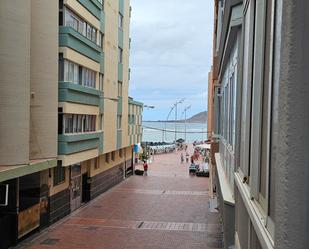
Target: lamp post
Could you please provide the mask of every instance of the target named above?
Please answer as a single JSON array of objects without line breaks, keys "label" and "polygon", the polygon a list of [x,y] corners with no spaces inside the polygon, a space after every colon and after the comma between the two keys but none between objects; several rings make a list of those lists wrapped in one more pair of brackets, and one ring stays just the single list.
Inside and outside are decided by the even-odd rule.
[{"label": "lamp post", "polygon": [[186,115],[187,109],[188,111],[191,107],[191,105],[190,105],[188,106],[184,109],[184,110],[182,114],[184,113],[185,115],[185,142],[186,140],[186,124],[187,120]]},{"label": "lamp post", "polygon": [[156,107],[152,105],[143,105],[143,108],[152,109],[154,109]]},{"label": "lamp post", "polygon": [[169,118],[169,117],[174,109],[175,107],[175,105],[171,106],[171,108],[168,114],[166,119],[165,126],[163,133],[163,141],[167,140],[166,139],[166,129],[167,129],[166,125]]},{"label": "lamp post", "polygon": [[[155,107],[156,106],[150,105],[144,105],[143,103],[143,108],[150,109],[154,109]],[[142,128],[143,130],[143,125]],[[142,131],[142,133],[143,133],[143,132]],[[146,147],[147,147],[147,146],[146,145]]]},{"label": "lamp post", "polygon": [[[144,103],[142,107],[146,109],[153,109],[156,107],[152,105],[144,105]],[[146,144],[145,149],[145,154],[148,155],[148,156],[150,159],[149,155],[149,151],[147,142],[146,140],[145,146]],[[143,132],[144,129],[142,124],[142,134],[144,134],[144,130]]]},{"label": "lamp post", "polygon": [[177,136],[177,108],[178,104],[180,104],[184,102],[185,98],[180,99],[182,100],[176,101],[175,105],[174,103],[175,109],[175,142],[176,144]]}]

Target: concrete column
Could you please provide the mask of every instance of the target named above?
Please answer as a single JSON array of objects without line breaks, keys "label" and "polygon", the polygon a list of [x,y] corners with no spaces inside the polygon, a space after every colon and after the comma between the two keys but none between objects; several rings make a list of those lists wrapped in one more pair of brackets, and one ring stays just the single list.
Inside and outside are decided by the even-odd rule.
[{"label": "concrete column", "polygon": [[276,175],[276,204],[275,227],[275,248],[286,249],[299,249],[308,248],[309,242],[308,230],[309,228],[309,114],[309,79],[308,75],[309,59],[309,34],[308,30],[309,24],[309,0],[277,0],[276,27],[277,32],[276,53],[276,61],[280,62],[275,71],[275,84],[277,84],[278,108],[278,137]]},{"label": "concrete column", "polygon": [[58,87],[58,1],[42,0],[31,0],[31,82],[30,86],[31,92],[31,109],[30,142],[30,159],[36,159],[55,158],[57,155],[57,125]]},{"label": "concrete column", "polygon": [[29,146],[30,102],[30,41],[31,19],[31,0],[1,0],[0,3],[0,91],[0,165],[12,165],[25,164],[29,162]]}]

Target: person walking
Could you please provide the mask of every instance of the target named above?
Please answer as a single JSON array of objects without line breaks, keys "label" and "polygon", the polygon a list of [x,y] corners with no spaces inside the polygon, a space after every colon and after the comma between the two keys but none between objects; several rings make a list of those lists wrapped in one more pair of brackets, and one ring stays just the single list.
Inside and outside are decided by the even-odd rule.
[{"label": "person walking", "polygon": [[190,162],[189,161],[189,153],[187,151],[186,156],[186,163]]},{"label": "person walking", "polygon": [[144,175],[147,176],[148,166],[147,161],[144,161],[143,167],[144,169]]},{"label": "person walking", "polygon": [[182,152],[181,154],[181,163],[185,162],[184,161],[184,156]]}]

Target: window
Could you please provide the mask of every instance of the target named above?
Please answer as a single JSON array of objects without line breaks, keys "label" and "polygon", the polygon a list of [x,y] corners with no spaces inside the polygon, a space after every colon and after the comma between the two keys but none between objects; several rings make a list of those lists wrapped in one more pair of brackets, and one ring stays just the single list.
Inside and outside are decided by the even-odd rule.
[{"label": "window", "polygon": [[94,115],[90,115],[72,114],[63,114],[63,122],[64,132],[62,133],[68,134],[73,133],[77,133],[92,132],[96,131],[96,116]]},{"label": "window", "polygon": [[123,26],[123,18],[122,14],[119,13],[118,20],[118,24],[120,29],[121,28],[122,30]]},{"label": "window", "polygon": [[102,3],[103,11],[104,9],[104,0],[98,0],[101,5]]},{"label": "window", "polygon": [[64,7],[63,0],[60,0],[59,3],[59,26],[63,26],[63,13]]},{"label": "window", "polygon": [[242,99],[241,110],[241,130],[240,153],[240,166],[242,174],[248,178],[250,175],[250,166],[249,168],[250,160],[250,140],[251,118],[251,107],[252,85],[252,71],[253,55],[254,25],[254,20],[255,6],[254,1],[250,1],[248,7],[245,12],[244,21],[244,28],[243,67],[242,71],[243,71]]},{"label": "window", "polygon": [[92,70],[86,68],[82,66],[68,60],[64,59],[63,58],[59,56],[59,81],[70,82],[70,83],[79,84],[83,86],[94,88],[96,88],[96,72]]},{"label": "window", "polygon": [[70,10],[66,8],[65,11],[65,26],[71,27],[72,28],[78,32],[85,36],[86,22],[85,22],[71,11]]},{"label": "window", "polygon": [[103,130],[104,126],[104,118],[103,114],[100,114],[100,130]]},{"label": "window", "polygon": [[110,155],[111,154],[107,153],[105,155],[105,162],[108,163],[110,162]]},{"label": "window", "polygon": [[104,91],[104,74],[101,74],[100,72],[99,77],[99,89],[102,91]]},{"label": "window", "polygon": [[97,45],[101,47],[103,51],[104,47],[104,34],[100,32],[98,32],[98,36]]},{"label": "window", "polygon": [[119,47],[118,48],[118,63],[122,63],[123,61],[123,49]]},{"label": "window", "polygon": [[63,134],[64,127],[63,126],[63,110],[60,106],[58,109],[58,134]]},{"label": "window", "polygon": [[122,82],[118,82],[118,97],[122,97],[122,91],[123,89]]},{"label": "window", "polygon": [[119,151],[119,157],[122,158],[123,154],[123,150],[121,148]]},{"label": "window", "polygon": [[65,133],[73,133],[73,115],[71,114],[64,114],[63,116],[64,126],[63,126],[65,130],[64,134]]},{"label": "window", "polygon": [[115,151],[111,152],[111,160],[114,161],[115,161]]},{"label": "window", "polygon": [[122,127],[122,115],[117,115],[117,129],[121,129]]},{"label": "window", "polygon": [[275,17],[272,13],[275,13],[275,5],[274,0],[263,0],[259,1],[250,1],[248,7],[245,11],[244,23],[243,80],[242,92],[241,131],[240,152],[241,166],[240,171],[246,176],[250,176],[250,196],[247,198],[254,198],[261,213],[264,217],[263,224],[268,230],[273,237],[274,235],[274,216],[275,206],[274,195],[275,183],[273,177],[275,173],[274,165],[276,164],[276,141],[278,134],[278,122],[276,112],[278,103],[277,96],[279,95],[273,92],[277,90],[273,83],[273,70],[274,64],[273,60],[274,52],[273,42]]},{"label": "window", "polygon": [[53,167],[53,185],[56,186],[64,182],[65,182],[65,169],[66,168],[62,167],[62,161],[58,160],[60,161],[57,161],[57,165],[54,169]]},{"label": "window", "polygon": [[66,7],[65,12],[65,26],[71,27],[72,28],[87,38],[93,42],[97,44],[97,30],[91,25],[83,20],[74,13],[68,9]]},{"label": "window", "polygon": [[84,67],[82,67],[82,72],[81,85],[93,88],[96,88],[96,72],[91,70]]},{"label": "window", "polygon": [[[79,83],[79,78],[78,65],[72,62],[65,60],[61,63],[61,67],[63,65],[63,79],[59,79],[62,81],[69,82],[77,84]],[[61,78],[62,74],[59,75]]]}]

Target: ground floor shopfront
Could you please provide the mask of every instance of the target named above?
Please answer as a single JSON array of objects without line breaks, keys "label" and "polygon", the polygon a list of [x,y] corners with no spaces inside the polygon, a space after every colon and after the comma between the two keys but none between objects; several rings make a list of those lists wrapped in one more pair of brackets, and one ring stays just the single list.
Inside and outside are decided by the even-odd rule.
[{"label": "ground floor shopfront", "polygon": [[62,162],[58,161],[57,166],[31,174],[19,177],[2,182],[1,185],[8,185],[9,192],[7,205],[0,207],[0,232],[1,236],[0,249],[5,249],[23,239],[35,231],[41,230],[58,221],[79,208],[84,204],[98,196],[122,181],[133,173],[133,149],[132,146],[101,155],[95,158],[84,161],[67,166],[62,166]]},{"label": "ground floor shopfront", "polygon": [[8,190],[8,201],[7,205],[0,205],[0,229],[1,239],[0,248],[2,249],[17,243],[17,241],[21,239],[33,231],[46,228],[49,224],[49,189],[48,185],[49,177],[49,169],[1,182],[1,186],[7,186]]}]

